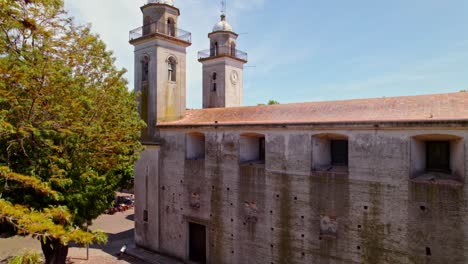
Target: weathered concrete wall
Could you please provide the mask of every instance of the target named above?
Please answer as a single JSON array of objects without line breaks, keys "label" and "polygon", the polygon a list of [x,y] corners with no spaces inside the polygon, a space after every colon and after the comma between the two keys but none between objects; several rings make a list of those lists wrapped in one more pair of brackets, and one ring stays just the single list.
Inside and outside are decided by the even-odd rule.
[{"label": "weathered concrete wall", "polygon": [[[157,92],[156,98],[157,102],[156,104],[157,110],[157,121],[173,121],[179,119],[185,115],[186,107],[186,48],[167,42],[161,42],[157,47],[157,68],[156,72]],[[170,57],[174,58],[176,61],[176,81],[174,82],[169,80],[168,75],[168,61]]]},{"label": "weathered concrete wall", "polygon": [[[159,196],[159,158],[160,148],[156,145],[146,145],[144,150],[141,154],[141,158],[135,165],[135,214],[134,218],[135,224],[135,241],[137,245],[147,248],[154,249],[159,249],[159,220],[160,202],[158,198]],[[144,213],[145,209],[148,213],[148,221],[144,221]]]},{"label": "weathered concrete wall", "polygon": [[[152,249],[183,259],[188,259],[188,222],[203,223],[207,228],[207,255],[210,263],[465,263],[468,259],[468,200],[466,184],[448,184],[435,181],[422,183],[410,181],[412,173],[412,137],[421,134],[433,133],[454,135],[463,138],[460,145],[464,151],[455,151],[463,156],[454,159],[464,161],[463,181],[468,175],[467,166],[468,132],[464,130],[397,130],[345,130],[315,131],[311,128],[292,130],[255,129],[245,130],[238,129],[211,128],[198,130],[169,129],[161,130],[162,143],[160,152],[159,189],[149,191],[149,199],[159,199],[160,245]],[[312,138],[319,133],[331,133],[346,135],[349,141],[349,161],[348,172],[324,172],[311,170],[314,160]],[[264,134],[266,138],[266,164],[239,165],[239,140],[242,133],[253,133]],[[204,160],[185,160],[185,137],[187,132],[200,132],[205,134],[206,154]]]}]

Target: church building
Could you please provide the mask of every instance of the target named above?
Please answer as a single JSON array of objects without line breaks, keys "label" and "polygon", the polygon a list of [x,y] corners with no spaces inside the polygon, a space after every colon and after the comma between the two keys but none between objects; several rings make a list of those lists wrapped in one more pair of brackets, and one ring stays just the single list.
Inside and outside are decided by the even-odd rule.
[{"label": "church building", "polygon": [[186,50],[191,44],[191,33],[178,28],[180,12],[172,0],[149,0],[142,8],[142,26],[130,32],[130,44],[134,45],[135,67],[135,90],[140,94],[139,111],[147,126],[142,132],[141,140],[145,148],[135,166],[135,242],[140,247],[190,263],[234,264],[241,263],[275,264],[290,263],[468,263],[468,162],[468,93],[458,93],[285,104],[266,106],[242,106],[243,88],[243,66],[248,60],[247,53],[238,50],[238,36],[224,13],[208,34],[207,50],[198,52],[198,59],[203,68],[203,109],[186,110]]}]

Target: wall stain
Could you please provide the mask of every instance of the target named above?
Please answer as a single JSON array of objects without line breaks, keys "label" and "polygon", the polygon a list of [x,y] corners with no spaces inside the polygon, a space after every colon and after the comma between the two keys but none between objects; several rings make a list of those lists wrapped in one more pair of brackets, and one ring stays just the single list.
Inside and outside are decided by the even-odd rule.
[{"label": "wall stain", "polygon": [[212,185],[211,192],[211,226],[210,247],[211,263],[223,263],[223,242],[224,236],[223,230],[224,230],[222,209],[223,207],[223,175],[221,167],[221,151],[216,134],[215,143],[209,146],[211,151],[214,147],[215,154],[214,152],[215,163],[213,168],[211,168],[211,181]]},{"label": "wall stain", "polygon": [[369,185],[370,205],[367,207],[369,211],[364,213],[363,222],[363,229],[360,234],[361,238],[361,243],[362,257],[363,263],[381,263],[383,259],[383,253],[385,234],[385,226],[380,222],[381,206],[381,188],[380,184],[374,183],[370,183]]},{"label": "wall stain", "polygon": [[291,239],[291,233],[290,229],[291,227],[292,211],[290,197],[291,196],[289,175],[285,173],[282,173],[277,176],[280,177],[280,217],[279,224],[280,228],[279,247],[278,255],[279,253],[279,263],[290,263],[292,255],[293,255]]}]

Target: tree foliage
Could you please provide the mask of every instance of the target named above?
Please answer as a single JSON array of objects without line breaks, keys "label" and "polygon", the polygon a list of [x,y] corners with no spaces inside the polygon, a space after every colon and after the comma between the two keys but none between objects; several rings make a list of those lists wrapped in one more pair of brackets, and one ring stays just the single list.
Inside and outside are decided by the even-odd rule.
[{"label": "tree foliage", "polygon": [[32,251],[28,251],[24,252],[19,255],[13,257],[8,260],[8,264],[38,264],[43,263],[43,261],[40,254],[36,252]]},{"label": "tree foliage", "polygon": [[267,104],[268,105],[275,105],[280,104],[278,101],[274,100],[269,100]]},{"label": "tree foliage", "polygon": [[126,71],[115,68],[112,54],[98,36],[91,33],[89,26],[76,26],[64,11],[62,0],[0,0],[0,219],[13,225],[19,234],[32,234],[40,238],[43,244],[59,243],[66,246],[69,241],[81,243],[105,242],[105,235],[83,231],[83,225],[98,217],[114,200],[114,192],[121,182],[132,174],[133,164],[141,147],[138,141],[140,130],[144,124],[138,115],[135,95],[129,92],[123,75]]}]

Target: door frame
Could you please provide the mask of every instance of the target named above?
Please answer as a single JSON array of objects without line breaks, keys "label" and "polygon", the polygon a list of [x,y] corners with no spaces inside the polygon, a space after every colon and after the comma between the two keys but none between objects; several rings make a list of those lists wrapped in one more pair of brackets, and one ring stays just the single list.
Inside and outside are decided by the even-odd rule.
[{"label": "door frame", "polygon": [[210,248],[211,228],[210,221],[208,220],[203,219],[194,217],[184,216],[184,219],[186,231],[185,230],[186,236],[186,252],[185,257],[186,263],[193,264],[191,263],[195,264],[195,262],[190,261],[190,223],[201,225],[205,227],[205,235],[206,263],[210,263]]}]

